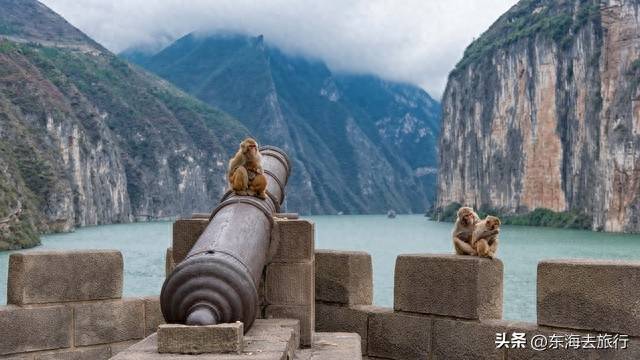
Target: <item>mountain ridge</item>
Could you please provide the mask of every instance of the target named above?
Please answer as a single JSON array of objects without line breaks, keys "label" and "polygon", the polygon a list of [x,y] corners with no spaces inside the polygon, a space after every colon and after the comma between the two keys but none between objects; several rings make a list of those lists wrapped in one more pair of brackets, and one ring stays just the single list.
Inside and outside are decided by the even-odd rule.
[{"label": "mountain ridge", "polygon": [[234,118],[189,96],[164,80],[118,58],[41,4],[31,0],[0,0],[0,102],[0,250],[37,246],[39,233],[69,231],[82,226],[126,222],[142,219],[189,215],[195,211],[209,211],[224,191],[226,160],[248,130]]},{"label": "mountain ridge", "polygon": [[322,61],[289,55],[271,45],[261,36],[252,37],[238,34],[197,34],[191,33],[179,39],[156,54],[131,59],[205,102],[222,109],[239,119],[260,139],[282,147],[292,155],[296,169],[292,179],[288,205],[302,213],[384,213],[391,208],[399,212],[424,212],[431,204],[434,198],[439,108],[439,104],[421,89],[413,86],[385,81],[370,75],[334,74]]}]

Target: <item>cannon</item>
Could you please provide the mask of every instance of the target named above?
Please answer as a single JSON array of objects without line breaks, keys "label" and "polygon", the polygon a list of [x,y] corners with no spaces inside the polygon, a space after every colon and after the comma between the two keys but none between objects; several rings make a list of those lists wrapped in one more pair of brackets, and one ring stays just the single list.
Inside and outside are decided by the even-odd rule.
[{"label": "cannon", "polygon": [[253,196],[238,196],[231,192],[227,192],[213,211],[208,225],[185,258],[166,279],[162,287],[160,298],[161,309],[166,322],[190,325],[211,325],[239,321],[243,321],[245,332],[249,329],[255,319],[259,301],[257,292],[270,247],[271,230],[273,225],[273,214],[279,212],[285,195],[284,188],[288,180],[292,165],[286,154],[278,148],[270,146],[260,147],[264,172],[267,179],[267,198],[263,200]]}]

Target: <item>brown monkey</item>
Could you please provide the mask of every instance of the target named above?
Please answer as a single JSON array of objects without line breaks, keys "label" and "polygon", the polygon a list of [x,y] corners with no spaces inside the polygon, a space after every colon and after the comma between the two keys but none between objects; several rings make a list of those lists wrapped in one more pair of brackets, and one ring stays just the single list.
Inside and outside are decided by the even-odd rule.
[{"label": "brown monkey", "polygon": [[479,256],[485,257],[494,258],[497,248],[499,242],[498,239],[499,228],[501,224],[500,219],[494,216],[487,216],[485,219],[476,223],[472,236],[471,245]]},{"label": "brown monkey", "polygon": [[241,143],[236,155],[229,161],[228,175],[228,179],[230,187],[237,195],[254,195],[262,199],[266,199],[266,191],[267,181],[261,165],[261,157],[258,148],[257,142],[251,138],[247,138]]},{"label": "brown monkey", "polygon": [[477,255],[476,251],[471,247],[470,243],[475,223],[480,219],[471,207],[461,207],[457,213],[457,217],[452,234],[453,242],[456,254],[461,255]]}]

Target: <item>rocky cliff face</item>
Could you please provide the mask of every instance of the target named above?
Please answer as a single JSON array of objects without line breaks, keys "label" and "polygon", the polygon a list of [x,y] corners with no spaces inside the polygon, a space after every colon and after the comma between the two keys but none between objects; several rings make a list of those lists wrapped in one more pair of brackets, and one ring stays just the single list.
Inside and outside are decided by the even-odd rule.
[{"label": "rocky cliff face", "polygon": [[530,0],[519,2],[467,48],[464,57],[452,72],[442,102],[443,111],[437,205],[441,207],[453,202],[513,212],[523,212],[537,208],[548,208],[558,212],[571,210],[590,214],[596,230],[640,232],[640,99],[638,89],[640,82],[640,10],[638,1],[561,1]]},{"label": "rocky cliff face", "polygon": [[38,242],[37,232],[68,231],[79,226],[133,221],[137,216],[144,219],[189,214],[194,211],[209,211],[224,191],[226,160],[247,130],[233,118],[192,98],[165,82],[117,58],[36,1],[0,0],[0,147],[0,249],[32,246]]},{"label": "rocky cliff face", "polygon": [[286,206],[290,209],[302,213],[383,213],[390,209],[403,213],[425,211],[435,201],[435,189],[440,107],[426,92],[413,86],[384,81],[375,77],[333,74],[323,62],[288,55],[271,46],[261,37],[249,37],[237,35],[217,35],[209,36],[190,34],[172,44],[159,53],[148,58],[129,52],[130,58],[205,102],[224,110],[240,120],[261,143],[273,144],[284,148],[293,159],[295,169],[290,180]]}]

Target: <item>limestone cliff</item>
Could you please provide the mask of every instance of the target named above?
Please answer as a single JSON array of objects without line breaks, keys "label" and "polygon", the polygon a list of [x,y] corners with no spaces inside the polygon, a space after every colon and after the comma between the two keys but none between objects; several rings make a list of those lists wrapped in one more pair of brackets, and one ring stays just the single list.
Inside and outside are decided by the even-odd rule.
[{"label": "limestone cliff", "polygon": [[74,227],[189,214],[194,211],[209,211],[223,192],[225,187],[224,174],[229,153],[248,132],[237,120],[194,99],[169,84],[118,58],[97,44],[37,1],[0,0],[0,154],[0,250],[32,246],[38,243],[38,232],[71,231]]},{"label": "limestone cliff", "polygon": [[450,74],[442,105],[443,111],[438,194],[438,207],[454,202],[518,213],[538,208],[547,208],[556,211],[577,211],[592,215],[594,230],[640,232],[640,107],[638,87],[640,83],[640,12],[638,1],[533,0],[519,2],[468,47],[463,58]]}]

